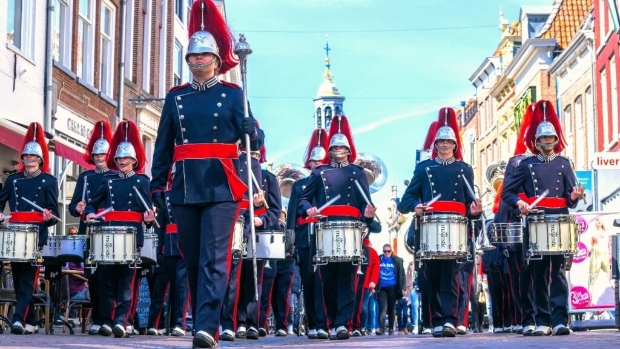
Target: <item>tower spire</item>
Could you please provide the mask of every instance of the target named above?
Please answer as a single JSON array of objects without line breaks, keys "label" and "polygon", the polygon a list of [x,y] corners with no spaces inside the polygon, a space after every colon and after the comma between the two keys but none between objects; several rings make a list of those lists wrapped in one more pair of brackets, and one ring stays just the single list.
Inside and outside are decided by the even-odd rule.
[{"label": "tower spire", "polygon": [[325,70],[323,76],[324,79],[329,81],[333,81],[333,75],[332,75],[330,67],[331,67],[329,55],[329,51],[332,51],[329,47],[328,38],[328,34],[325,34],[326,41],[325,48],[326,55],[325,62],[326,69]]}]

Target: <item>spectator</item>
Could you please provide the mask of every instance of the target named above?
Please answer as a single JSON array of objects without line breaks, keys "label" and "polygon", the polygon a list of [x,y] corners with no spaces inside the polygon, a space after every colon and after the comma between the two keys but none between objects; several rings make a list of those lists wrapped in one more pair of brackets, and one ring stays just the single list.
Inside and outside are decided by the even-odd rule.
[{"label": "spectator", "polygon": [[384,327],[387,313],[388,319],[388,334],[393,335],[395,312],[395,306],[396,300],[402,298],[402,291],[404,288],[405,280],[403,264],[403,260],[399,257],[393,254],[392,248],[390,244],[383,245],[383,253],[380,257],[380,269],[379,286],[377,291],[378,295],[380,313],[379,322],[380,327],[377,334],[381,335],[385,333]]},{"label": "spectator", "polygon": [[418,334],[418,329],[419,317],[418,319],[419,311],[419,304],[417,278],[417,273],[415,270],[415,261],[410,261],[406,274],[406,283],[411,286],[409,291],[410,305],[412,328],[411,333]]}]

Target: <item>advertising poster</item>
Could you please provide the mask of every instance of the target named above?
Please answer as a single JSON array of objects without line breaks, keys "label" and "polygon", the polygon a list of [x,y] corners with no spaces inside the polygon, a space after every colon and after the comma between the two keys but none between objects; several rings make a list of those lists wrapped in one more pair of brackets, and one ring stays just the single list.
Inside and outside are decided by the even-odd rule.
[{"label": "advertising poster", "polygon": [[576,220],[583,225],[583,229],[576,253],[573,257],[572,268],[568,273],[569,295],[569,312],[573,313],[591,311],[615,310],[613,282],[611,275],[612,246],[611,241],[611,236],[619,232],[620,228],[613,227],[614,218],[618,218],[618,213],[592,212],[581,212],[576,214]]}]

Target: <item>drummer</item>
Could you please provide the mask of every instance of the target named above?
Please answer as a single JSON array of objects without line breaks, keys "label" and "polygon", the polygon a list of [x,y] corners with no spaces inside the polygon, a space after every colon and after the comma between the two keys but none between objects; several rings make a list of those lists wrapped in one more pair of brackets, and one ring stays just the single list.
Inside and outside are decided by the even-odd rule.
[{"label": "drummer", "polygon": [[[565,148],[561,125],[552,103],[546,100],[542,100],[536,103],[525,139],[526,143],[534,145],[531,149],[535,156],[523,159],[512,177],[504,181],[502,200],[514,208],[518,208],[522,215],[531,213],[533,201],[541,197],[544,191],[548,189],[548,195],[538,202],[536,207],[544,209],[544,214],[569,214],[568,208],[575,208],[585,189],[577,181],[570,160],[558,154]],[[568,286],[564,271],[564,255],[543,255],[541,260],[531,260],[530,270],[532,275],[536,312],[535,319],[536,327],[532,334],[536,336],[551,335],[567,335],[571,332],[568,328]],[[519,196],[520,191],[524,192],[524,196]]]},{"label": "drummer", "polygon": [[[48,151],[43,128],[39,123],[31,123],[25,136],[21,156],[21,163],[17,172],[8,176],[0,192],[0,223],[6,218],[2,212],[8,202],[11,215],[9,219],[9,223],[37,225],[38,244],[34,248],[39,251],[47,244],[48,228],[58,223],[54,216],[58,217],[58,186],[56,178],[50,174]],[[32,298],[39,272],[39,267],[32,264],[36,257],[32,256],[32,261],[11,262],[11,267],[16,298],[15,310],[12,319],[11,334],[30,334],[38,332],[36,315]],[[41,208],[42,212],[38,211],[38,208],[24,200],[29,200]]]},{"label": "drummer", "polygon": [[[113,173],[108,168],[106,162],[112,136],[111,128],[107,120],[96,122],[91,137],[85,149],[84,160],[88,163],[96,167],[92,170],[84,171],[79,175],[72,198],[68,207],[69,213],[75,217],[80,217],[80,221],[78,235],[83,236],[87,234],[86,230],[87,226],[84,220],[87,217],[84,213],[87,203],[100,187],[103,180],[104,175]],[[98,334],[100,328],[103,323],[100,311],[100,298],[107,299],[111,297],[110,295],[100,295],[101,288],[99,286],[99,273],[90,268],[85,268],[85,274],[91,287],[90,294],[92,307],[91,314],[91,319],[92,323],[88,330],[89,335],[94,335]],[[85,251],[87,256],[90,251]]]},{"label": "drummer", "polygon": [[[104,216],[105,221],[101,224],[133,228],[136,233],[135,239],[138,251],[143,243],[143,222],[149,229],[155,219],[149,192],[149,178],[142,174],[145,162],[145,153],[136,124],[132,121],[123,121],[119,125],[114,135],[110,149],[109,154],[115,154],[113,158],[108,158],[107,164],[109,169],[118,169],[118,173],[106,175],[98,190],[91,199],[85,209],[87,220],[97,219],[95,212],[99,209],[114,208]],[[127,316],[131,307],[132,296],[131,289],[135,275],[135,269],[130,268],[129,264],[100,265],[101,289],[115,296],[108,299],[101,299],[101,312],[104,324],[100,328],[99,333],[105,336],[109,336],[113,333],[115,337],[121,338],[128,336],[126,329],[128,321]],[[116,309],[112,306],[116,301]]]},{"label": "drummer", "polygon": [[[441,125],[435,134],[433,154],[431,159],[419,163],[415,168],[413,176],[398,206],[398,211],[404,214],[414,211],[418,217],[426,215],[425,204],[441,194],[441,200],[432,204],[432,209],[427,212],[431,214],[442,213],[458,214],[473,219],[478,218],[482,211],[480,201],[469,192],[463,179],[473,184],[473,171],[471,166],[462,161],[462,149],[459,135],[459,129],[454,110],[450,108],[442,108],[439,112],[438,125]],[[459,265],[456,260],[448,259],[444,260],[430,259],[423,264],[423,271],[427,276],[427,289],[434,337],[455,337],[456,333],[458,296],[457,286],[457,275],[459,271]]]},{"label": "drummer", "polygon": [[[315,168],[311,175],[306,188],[301,194],[297,208],[298,215],[303,218],[325,216],[328,221],[361,221],[370,226],[375,216],[375,209],[370,200],[369,186],[363,168],[353,164],[356,158],[356,152],[347,118],[343,115],[336,115],[332,120],[330,129],[329,152],[323,162],[327,164]],[[328,323],[333,326],[329,333],[330,339],[350,339],[348,326],[355,309],[355,290],[354,283],[357,268],[351,262],[337,262],[324,265],[320,267],[323,285],[323,296],[327,313]],[[329,200],[340,194],[339,199],[334,202],[332,206],[319,211],[317,206],[321,207]],[[317,330],[327,329],[327,324],[317,324]],[[361,187],[361,192],[353,181],[357,181]]]}]

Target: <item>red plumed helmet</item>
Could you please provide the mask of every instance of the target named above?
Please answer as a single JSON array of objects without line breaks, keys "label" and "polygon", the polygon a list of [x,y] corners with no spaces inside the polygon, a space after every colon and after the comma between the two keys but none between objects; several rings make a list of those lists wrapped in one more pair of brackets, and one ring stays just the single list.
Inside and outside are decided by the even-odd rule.
[{"label": "red plumed helmet", "polygon": [[229,70],[238,64],[238,62],[234,55],[234,47],[235,39],[222,14],[215,3],[211,0],[196,0],[192,5],[190,12],[190,16],[188,26],[189,41],[186,59],[187,60],[189,54],[196,53],[211,53],[217,56],[220,60],[219,74],[224,74]]},{"label": "red plumed helmet", "polygon": [[42,161],[40,168],[42,172],[50,173],[49,160],[49,153],[45,137],[45,133],[43,128],[38,122],[32,122],[29,126],[23,142],[21,155],[22,161],[19,165],[18,172],[22,172],[26,169],[23,163],[23,155],[37,155]]},{"label": "red plumed helmet", "polygon": [[108,168],[112,170],[119,170],[115,160],[116,158],[129,157],[135,159],[134,171],[137,173],[143,173],[146,160],[146,156],[137,125],[132,120],[123,120],[118,126],[112,139],[109,152],[108,151],[107,164]]},{"label": "red plumed helmet", "polygon": [[330,162],[329,149],[334,146],[345,146],[350,150],[350,154],[348,160],[349,163],[354,163],[356,158],[356,152],[352,134],[348,121],[345,115],[335,115],[332,119],[329,132],[329,138],[328,153],[325,158],[323,162],[328,163]]},{"label": "red plumed helmet", "polygon": [[436,144],[437,140],[451,140],[455,142],[456,146],[454,150],[454,155],[455,159],[459,160],[463,160],[462,149],[459,131],[459,127],[458,123],[454,109],[448,107],[440,108],[438,119],[438,127],[435,138],[432,144]]},{"label": "red plumed helmet", "polygon": [[535,145],[530,143],[526,141],[525,136],[528,129],[530,125],[532,112],[535,108],[535,104],[533,103],[527,106],[519,129],[517,137],[517,141],[514,153],[514,155],[518,155],[523,154],[528,150],[532,151]]},{"label": "red plumed helmet", "polygon": [[556,154],[558,154],[564,149],[566,144],[564,139],[561,125],[552,103],[547,100],[540,100],[536,105],[531,115],[531,119],[525,137],[527,144],[535,145],[531,150],[535,155],[540,153],[537,142],[538,138],[544,136],[552,136],[556,137],[556,142],[553,149]]},{"label": "red plumed helmet", "polygon": [[95,165],[92,156],[96,154],[107,154],[110,147],[110,143],[112,139],[112,132],[110,124],[107,120],[102,120],[95,123],[94,128],[91,133],[89,141],[85,149],[84,160],[91,165]]},{"label": "red plumed helmet", "polygon": [[437,131],[438,123],[437,121],[433,121],[430,125],[427,133],[426,138],[423,144],[422,150],[426,150],[433,149],[433,142]]},{"label": "red plumed helmet", "polygon": [[503,189],[503,184],[501,184],[497,189],[497,190],[493,205],[492,210],[493,213],[496,214],[499,212],[501,201],[501,197]]},{"label": "red plumed helmet", "polygon": [[305,152],[303,160],[305,169],[310,169],[310,161],[323,161],[327,155],[328,134],[325,129],[320,128],[313,131],[311,138]]},{"label": "red plumed helmet", "polygon": [[267,162],[266,155],[266,148],[264,145],[259,149],[260,158],[259,162],[261,163],[265,163]]}]

